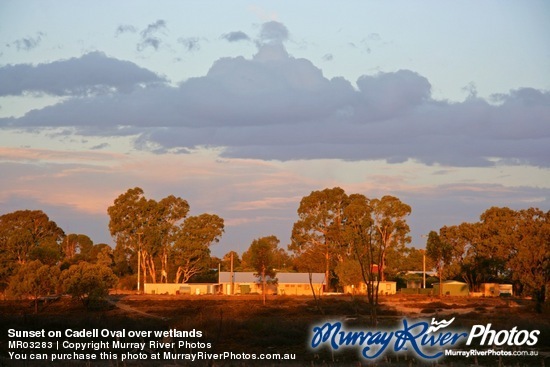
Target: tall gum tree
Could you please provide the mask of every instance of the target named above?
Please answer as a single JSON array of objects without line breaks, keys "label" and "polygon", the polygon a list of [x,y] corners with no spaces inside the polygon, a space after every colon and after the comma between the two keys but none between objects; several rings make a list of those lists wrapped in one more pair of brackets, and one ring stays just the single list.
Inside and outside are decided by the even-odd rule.
[{"label": "tall gum tree", "polygon": [[522,287],[521,291],[525,294],[532,295],[536,302],[536,311],[542,312],[542,305],[546,300],[547,288],[550,283],[550,211],[544,212],[539,209],[533,208],[519,211],[517,217],[520,234],[516,245],[508,262],[508,265],[513,275],[513,280],[520,284]]},{"label": "tall gum tree", "polygon": [[174,238],[174,242],[172,254],[174,263],[177,267],[175,278],[176,283],[180,282],[185,283],[193,276],[201,272],[208,266],[210,257],[210,245],[218,242],[224,231],[224,220],[215,214],[205,214],[197,216],[192,216],[187,218],[183,223],[180,229],[176,231]]},{"label": "tall gum tree", "polygon": [[133,252],[138,254],[139,264],[142,269],[145,281],[148,273],[151,281],[156,282],[157,278],[156,264],[155,259],[159,258],[161,266],[161,280],[166,271],[168,252],[178,225],[183,222],[189,210],[189,206],[186,200],[173,196],[169,196],[158,202],[146,199],[141,188],[137,187],[128,190],[115,199],[113,205],[108,208],[108,213],[110,217],[109,228],[111,234],[119,247],[129,249]]},{"label": "tall gum tree", "polygon": [[452,246],[447,242],[441,239],[440,235],[434,231],[430,231],[427,241],[426,248],[426,254],[429,258],[433,260],[436,266],[439,276],[439,294],[440,298],[442,297],[443,285],[443,273],[446,266],[451,262],[452,256]]},{"label": "tall gum tree", "polygon": [[275,279],[276,272],[274,266],[276,262],[279,239],[275,236],[267,236],[254,240],[247,251],[247,257],[251,267],[254,269],[256,276],[260,277],[262,288],[262,293],[263,303],[265,306],[266,300],[266,295],[267,277]]},{"label": "tall gum tree", "polygon": [[50,220],[48,216],[43,212],[39,210],[20,210],[0,216],[0,247],[2,250],[3,256],[19,264],[23,264],[28,261],[31,253],[34,249],[50,241],[60,244],[65,235],[62,229],[58,227],[56,223]]},{"label": "tall gum tree", "polygon": [[16,272],[19,267],[32,260],[39,260],[45,263],[57,263],[60,257],[61,251],[61,243],[65,235],[62,229],[43,212],[39,210],[21,210],[5,214],[0,217],[0,289],[4,289],[9,283],[9,278]]},{"label": "tall gum tree", "polygon": [[315,191],[301,200],[298,210],[298,220],[293,227],[289,250],[293,251],[296,257],[300,257],[304,254],[310,253],[322,253],[324,257],[325,287],[330,285],[330,271],[333,263],[343,260],[340,254],[343,245],[341,236],[342,230],[342,226],[343,212],[348,203],[349,199],[343,189],[337,187],[330,189],[325,189],[321,191]]},{"label": "tall gum tree", "polygon": [[[344,229],[343,236],[347,245],[347,261],[344,261],[340,266],[341,281],[345,281],[345,278],[352,279],[351,273],[355,270],[360,272],[353,278],[359,277],[364,283],[367,289],[367,296],[370,307],[371,319],[372,326],[377,324],[378,291],[382,268],[381,264],[382,260],[382,253],[379,241],[374,240],[377,234],[372,215],[373,211],[370,200],[363,195],[359,194],[353,194],[349,196],[349,204],[344,211]],[[342,265],[348,263],[347,269],[348,275],[343,271]]]},{"label": "tall gum tree", "polygon": [[379,244],[381,259],[381,281],[385,281],[384,269],[386,262],[386,252],[389,247],[399,248],[404,248],[405,244],[410,243],[411,239],[408,234],[410,230],[408,225],[405,219],[411,214],[411,207],[396,197],[387,195],[379,199],[373,199],[370,203],[372,209],[374,220],[374,224],[378,233],[377,239]]}]

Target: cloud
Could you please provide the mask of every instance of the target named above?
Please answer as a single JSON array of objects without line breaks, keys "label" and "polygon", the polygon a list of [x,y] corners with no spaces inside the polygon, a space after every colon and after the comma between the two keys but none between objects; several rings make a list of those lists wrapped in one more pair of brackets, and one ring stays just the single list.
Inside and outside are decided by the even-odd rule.
[{"label": "cloud", "polygon": [[241,31],[234,31],[236,32],[232,32],[225,34],[222,35],[221,38],[226,40],[229,42],[249,41],[251,40],[249,36],[245,33]]},{"label": "cloud", "polygon": [[182,44],[186,50],[186,51],[190,52],[197,51],[200,49],[199,38],[195,37],[192,37],[188,38],[180,38],[178,39],[178,43]]},{"label": "cloud", "polygon": [[282,23],[275,21],[268,21],[270,22],[263,23],[261,27],[260,36],[259,40],[261,44],[272,43],[282,43],[288,40],[289,36],[289,32],[287,28]]},{"label": "cloud", "polygon": [[[268,22],[262,26],[258,51],[252,58],[228,57],[216,61],[205,76],[188,79],[175,87],[163,83],[147,88],[128,88],[131,92],[94,95],[83,98],[70,98],[56,105],[32,111],[20,118],[0,119],[0,126],[18,128],[71,127],[79,134],[93,136],[136,136],[136,148],[158,152],[187,152],[202,147],[217,148],[223,157],[289,161],[301,159],[384,160],[390,164],[413,160],[427,165],[470,166],[480,167],[501,164],[524,164],[550,168],[550,92],[526,88],[522,88],[493,96],[491,102],[472,96],[462,102],[454,103],[432,98],[430,80],[412,70],[403,70],[362,76],[354,83],[342,78],[328,79],[310,60],[290,56],[282,43],[289,35],[282,23]],[[69,91],[78,95],[83,86],[108,85],[117,90],[159,80],[155,74],[129,63],[107,58],[102,54],[93,56],[122,69],[116,75],[132,74],[127,84],[107,78],[60,87],[49,92]],[[32,81],[41,85],[36,91],[52,87],[49,83],[38,83],[49,69],[47,64],[38,67]],[[32,88],[17,87],[15,93]],[[163,23],[152,28],[150,32],[163,27]],[[15,81],[0,88],[17,85]]]},{"label": "cloud", "polygon": [[115,33],[115,35],[116,37],[122,34],[127,33],[136,33],[137,31],[137,30],[134,26],[130,25],[119,25],[116,30]]},{"label": "cloud", "polygon": [[42,32],[37,32],[36,36],[34,37],[28,37],[19,39],[13,42],[13,43],[18,51],[29,51],[39,46],[42,40],[42,37],[46,35]]},{"label": "cloud", "polygon": [[156,50],[158,50],[162,42],[162,40],[158,37],[158,33],[166,28],[166,22],[163,20],[158,20],[155,22],[150,24],[144,29],[140,33],[141,39],[137,46],[137,51],[143,51],[148,48],[151,47]]},{"label": "cloud", "polygon": [[43,93],[58,96],[83,96],[91,93],[95,94],[113,90],[127,92],[139,85],[159,82],[163,80],[154,73],[133,63],[109,57],[100,52],[91,52],[80,57],[36,65],[24,64],[0,66],[0,96],[19,95],[26,93]]}]

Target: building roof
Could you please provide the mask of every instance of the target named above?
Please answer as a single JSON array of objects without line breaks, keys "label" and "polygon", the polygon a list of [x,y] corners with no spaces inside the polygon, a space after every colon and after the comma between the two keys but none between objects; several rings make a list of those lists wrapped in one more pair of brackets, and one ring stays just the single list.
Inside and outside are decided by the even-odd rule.
[{"label": "building roof", "polygon": [[[309,284],[309,273],[298,273],[280,272],[275,275],[277,279],[279,284]],[[254,275],[254,272],[234,272],[233,275],[234,277],[233,282],[238,283],[255,283],[260,281],[260,278]],[[312,273],[312,283],[320,284],[324,283],[325,273]],[[219,279],[220,283],[227,283],[231,282],[231,272],[220,272]]]},{"label": "building roof", "polygon": [[[310,279],[309,277],[310,273],[276,273],[276,277],[279,283],[300,284],[305,284],[303,283],[310,284]],[[325,277],[325,273],[311,273],[311,281],[313,283],[320,284],[324,283]]]},{"label": "building roof", "polygon": [[[428,271],[428,269],[425,273],[426,275],[431,276],[436,276],[438,275],[437,271]],[[415,274],[422,275],[423,273],[423,271],[406,271],[405,274]]]}]

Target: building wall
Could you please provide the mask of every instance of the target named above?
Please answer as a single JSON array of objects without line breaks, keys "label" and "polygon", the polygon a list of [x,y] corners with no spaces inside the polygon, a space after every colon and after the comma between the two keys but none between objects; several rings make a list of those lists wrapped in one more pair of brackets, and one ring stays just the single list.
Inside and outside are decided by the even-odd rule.
[{"label": "building wall", "polygon": [[145,294],[168,294],[172,295],[179,294],[191,294],[195,295],[208,294],[213,294],[217,293],[218,289],[217,284],[192,284],[170,283],[144,283],[144,290]]},{"label": "building wall", "polygon": [[[262,285],[254,282],[236,282],[232,284],[234,287],[233,294],[244,294],[257,293],[262,294]],[[231,294],[231,283],[221,283],[222,293],[227,295]],[[266,288],[266,294],[276,294],[276,287],[267,283]]]},{"label": "building wall", "polygon": [[[273,295],[275,294],[280,295],[313,295],[309,283],[279,283],[275,285],[269,283],[266,287],[266,294]],[[255,293],[262,294],[262,284],[254,283],[236,283],[234,285],[234,294],[238,294]],[[223,294],[231,294],[231,283],[222,283],[221,287]],[[314,283],[313,285],[316,295],[321,294],[323,286],[319,283]]]},{"label": "building wall", "polygon": [[513,288],[512,284],[485,283],[481,283],[481,289],[482,296],[487,297],[498,297],[502,294],[506,294],[513,295]]},{"label": "building wall", "polygon": [[[469,296],[469,288],[467,283],[457,282],[443,282],[442,295],[455,296]],[[433,295],[439,295],[439,284],[434,282],[433,287],[434,290]]]},{"label": "building wall", "polygon": [[[312,295],[312,291],[311,287],[309,283],[285,283],[283,284],[278,284],[277,289],[277,295]],[[323,289],[323,285],[320,283],[312,283],[316,295],[320,295]]]},{"label": "building wall", "polygon": [[[381,281],[379,284],[378,291],[379,295],[389,295],[396,294],[397,290],[396,285],[398,283],[391,281]],[[361,283],[358,287],[346,286],[344,288],[344,293],[355,294],[363,294],[361,295],[367,294],[367,287],[365,283]]]}]

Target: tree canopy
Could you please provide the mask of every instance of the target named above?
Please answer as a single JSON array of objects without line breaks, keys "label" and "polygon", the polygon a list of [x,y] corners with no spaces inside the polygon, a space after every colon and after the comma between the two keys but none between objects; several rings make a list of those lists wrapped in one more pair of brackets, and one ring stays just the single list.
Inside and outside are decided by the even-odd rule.
[{"label": "tree canopy", "polygon": [[256,276],[260,277],[263,293],[262,291],[264,305],[266,298],[266,286],[269,276],[274,281],[275,279],[276,271],[274,267],[277,254],[277,247],[280,241],[276,236],[267,236],[254,240],[244,255],[243,253],[243,258],[246,258],[247,263],[254,269]]},{"label": "tree canopy", "polygon": [[143,280],[155,283],[159,280],[167,283],[169,278],[177,282],[186,282],[192,277],[206,268],[210,254],[209,245],[218,242],[224,231],[224,223],[222,218],[213,214],[203,214],[196,216],[187,217],[190,207],[187,201],[181,198],[170,195],[158,201],[146,198],[142,189],[138,187],[128,190],[115,199],[113,205],[108,208],[108,213],[110,217],[109,228],[111,233],[117,244],[116,258],[118,263],[122,263],[137,254],[138,267],[143,273]]}]

